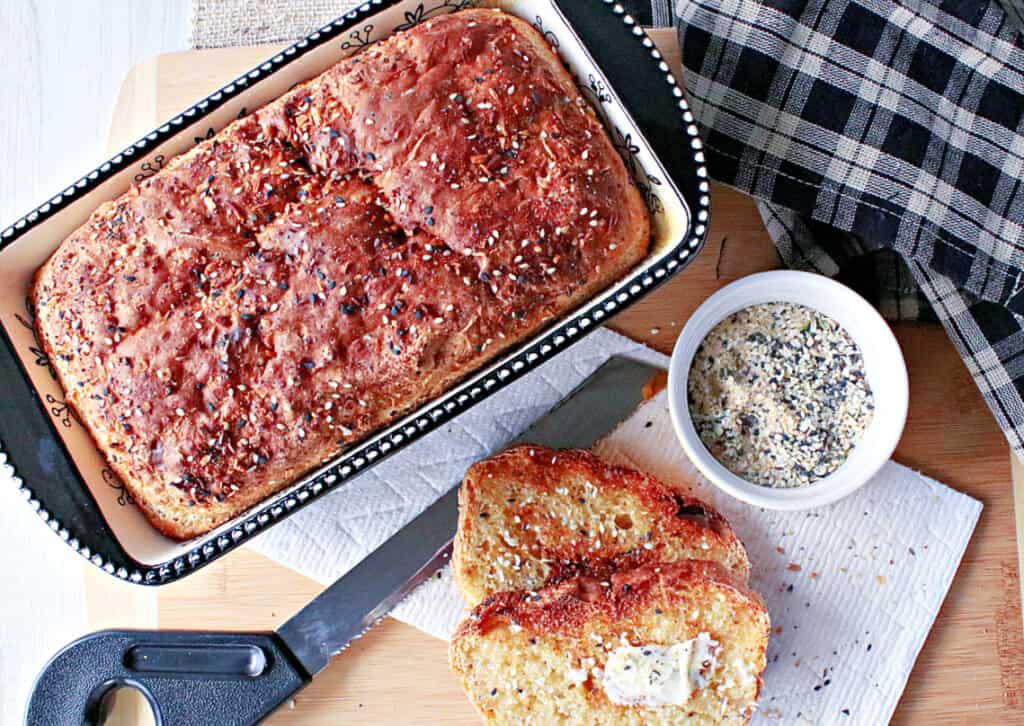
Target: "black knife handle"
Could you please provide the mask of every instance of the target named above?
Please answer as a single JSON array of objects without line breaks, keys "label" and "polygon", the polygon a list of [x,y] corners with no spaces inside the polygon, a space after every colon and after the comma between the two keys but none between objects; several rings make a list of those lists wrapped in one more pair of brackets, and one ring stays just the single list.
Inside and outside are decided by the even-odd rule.
[{"label": "black knife handle", "polygon": [[26,712],[26,726],[55,726],[100,724],[102,698],[113,688],[126,685],[136,687],[144,694],[153,710],[157,726],[240,726],[258,723],[310,680],[275,634],[110,630],[90,634],[67,645],[51,659],[37,678]]}]

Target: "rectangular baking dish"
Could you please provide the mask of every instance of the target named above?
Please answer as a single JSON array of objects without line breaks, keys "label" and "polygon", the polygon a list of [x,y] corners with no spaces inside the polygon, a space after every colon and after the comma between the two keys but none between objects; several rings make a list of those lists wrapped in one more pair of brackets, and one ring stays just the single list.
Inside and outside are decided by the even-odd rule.
[{"label": "rectangular baking dish", "polygon": [[[0,406],[0,448],[25,499],[51,529],[79,553],[112,575],[139,584],[164,584],[194,571],[434,429],[560,352],[687,265],[703,245],[709,213],[708,186],[701,143],[681,89],[657,49],[620,5],[607,0],[371,0],[252,69],[142,138],[0,233],[0,379],[4,388]],[[497,6],[531,22],[557,51],[602,119],[651,210],[655,237],[648,257],[622,280],[439,397],[341,454],[334,460],[208,534],[180,544],[164,537],[148,524],[70,409],[35,336],[28,296],[34,273],[68,234],[81,225],[98,205],[123,193],[130,185],[156,173],[165,162],[235,120],[374,41],[430,18],[471,6]]]}]

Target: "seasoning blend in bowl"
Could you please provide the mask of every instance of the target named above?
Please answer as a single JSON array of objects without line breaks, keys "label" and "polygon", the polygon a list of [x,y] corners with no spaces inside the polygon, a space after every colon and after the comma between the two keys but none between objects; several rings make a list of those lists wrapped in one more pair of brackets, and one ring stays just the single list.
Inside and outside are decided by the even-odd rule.
[{"label": "seasoning blend in bowl", "polygon": [[869,425],[874,411],[873,395],[865,376],[863,354],[847,332],[833,319],[806,306],[787,302],[757,304],[739,311],[718,323],[704,338],[693,359],[688,378],[688,401],[690,414],[700,439],[715,458],[733,473],[750,482],[769,487],[802,487],[830,475],[844,462]]},{"label": "seasoning blend in bowl", "polygon": [[695,311],[678,338],[669,370],[669,405],[676,433],[689,458],[712,483],[737,498],[765,508],[791,510],[825,505],[851,493],[872,477],[890,457],[902,433],[908,406],[908,381],[902,353],[888,325],[866,301],[850,289],[826,277],[805,272],[779,271],[750,275],[719,290]]}]

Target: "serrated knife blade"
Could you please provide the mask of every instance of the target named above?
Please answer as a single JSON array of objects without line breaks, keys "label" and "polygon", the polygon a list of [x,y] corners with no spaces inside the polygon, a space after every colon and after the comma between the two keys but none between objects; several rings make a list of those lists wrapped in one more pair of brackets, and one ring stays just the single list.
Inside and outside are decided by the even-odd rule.
[{"label": "serrated knife blade", "polygon": [[[247,726],[261,721],[307,684],[339,652],[371,627],[409,593],[448,562],[457,525],[458,485],[454,487],[272,633],[107,630],[89,634],[60,650],[38,676],[26,712],[26,723],[32,726],[62,726],[68,723],[98,724],[104,722],[106,695],[121,684],[142,689],[162,726]],[[557,448],[587,448],[612,430],[642,402],[644,386],[659,369],[621,356],[608,361],[541,419],[510,443],[535,443]]]}]

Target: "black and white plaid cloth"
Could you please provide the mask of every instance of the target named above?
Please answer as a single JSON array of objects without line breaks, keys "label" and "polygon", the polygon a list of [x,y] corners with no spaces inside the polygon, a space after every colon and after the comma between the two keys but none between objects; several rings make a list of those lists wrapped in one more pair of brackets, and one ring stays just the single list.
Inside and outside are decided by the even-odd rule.
[{"label": "black and white plaid cloth", "polygon": [[678,26],[687,94],[702,130],[712,177],[757,197],[766,226],[787,264],[837,277],[869,297],[889,319],[938,319],[948,332],[1016,453],[1024,456],[1024,300],[1024,42],[1014,2],[976,0],[628,0],[626,6],[642,24]]}]

